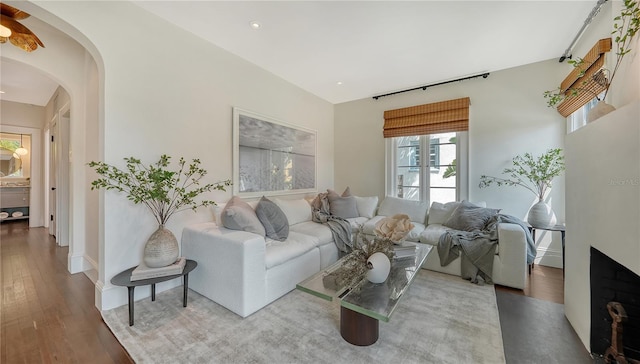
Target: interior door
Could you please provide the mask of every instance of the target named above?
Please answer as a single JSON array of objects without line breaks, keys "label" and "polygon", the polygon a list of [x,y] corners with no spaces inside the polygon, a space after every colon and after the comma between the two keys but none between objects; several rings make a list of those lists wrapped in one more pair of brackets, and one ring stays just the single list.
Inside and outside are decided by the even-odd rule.
[{"label": "interior door", "polygon": [[49,153],[49,187],[50,187],[49,191],[49,235],[57,236],[56,212],[57,206],[57,192],[56,194],[57,186],[57,159],[58,161],[57,154],[56,141],[58,123],[57,122],[57,117],[54,117],[50,130]]}]

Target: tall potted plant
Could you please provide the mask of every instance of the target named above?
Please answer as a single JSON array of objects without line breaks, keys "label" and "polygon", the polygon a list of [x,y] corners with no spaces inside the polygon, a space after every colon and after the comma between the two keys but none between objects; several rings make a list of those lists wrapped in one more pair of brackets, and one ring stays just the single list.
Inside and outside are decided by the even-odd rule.
[{"label": "tall potted plant", "polygon": [[[607,69],[603,69],[593,75],[592,78],[596,83],[604,87],[604,94],[601,100],[597,95],[593,95],[599,102],[590,112],[587,120],[592,121],[616,109],[611,105],[607,104],[605,100],[615,75],[625,55],[631,52],[631,47],[632,41],[637,33],[640,29],[640,3],[635,0],[624,0],[623,7],[619,15],[614,18],[614,22],[612,34],[616,49],[616,61],[612,70]],[[553,107],[559,104],[568,98],[575,97],[584,92],[594,93],[591,90],[581,87],[588,82],[584,81],[582,85],[563,90],[559,88],[549,91],[544,91],[544,97],[548,99],[547,103],[549,107]],[[580,77],[587,71],[583,69],[584,61],[580,58],[573,60],[569,60],[568,63],[581,70]]]},{"label": "tall potted plant", "polygon": [[545,195],[552,186],[552,180],[559,175],[565,170],[564,157],[562,154],[562,149],[557,148],[548,150],[535,159],[530,153],[526,153],[522,156],[517,156],[512,159],[512,168],[505,168],[502,172],[510,177],[508,178],[502,178],[484,175],[481,176],[479,187],[482,188],[489,187],[495,183],[498,186],[519,186],[525,188],[534,194],[538,198],[538,202],[530,208],[528,215],[528,221],[532,226],[539,227],[544,227],[556,225],[556,219],[555,214],[551,208],[544,200]]},{"label": "tall potted plant", "polygon": [[201,185],[200,181],[207,173],[206,169],[200,168],[200,159],[194,159],[188,165],[184,158],[180,158],[176,170],[169,170],[171,157],[163,154],[157,162],[146,166],[138,159],[132,157],[124,158],[127,167],[123,170],[106,163],[93,161],[87,164],[103,177],[91,182],[91,190],[102,188],[109,190],[115,190],[126,194],[127,198],[136,204],[143,204],[151,211],[159,226],[145,244],[143,261],[145,265],[152,268],[166,266],[175,262],[178,257],[179,252],[177,240],[171,231],[164,226],[174,214],[187,209],[195,210],[201,206],[215,205],[215,201],[207,200],[197,200],[198,196],[205,192],[209,192],[214,190],[225,191],[231,184],[230,180],[222,181]]}]

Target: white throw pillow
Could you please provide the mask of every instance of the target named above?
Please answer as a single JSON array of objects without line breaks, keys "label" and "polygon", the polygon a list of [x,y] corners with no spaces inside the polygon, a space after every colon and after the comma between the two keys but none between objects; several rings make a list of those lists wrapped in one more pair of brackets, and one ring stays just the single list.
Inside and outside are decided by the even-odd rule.
[{"label": "white throw pillow", "polygon": [[353,196],[355,197],[358,213],[360,217],[364,217],[371,218],[375,216],[376,209],[378,202],[378,196],[367,197],[363,197]]},{"label": "white throw pillow", "polygon": [[455,209],[459,206],[460,202],[456,201],[450,202],[444,204],[439,202],[434,202],[432,203],[428,213],[428,225],[435,224],[442,224],[447,221]]},{"label": "white throw pillow", "polygon": [[272,198],[270,199],[283,211],[287,218],[289,225],[293,225],[298,223],[307,221],[311,221],[312,217],[312,212],[311,205],[303,198],[287,200],[288,199]]},{"label": "white throw pillow", "polygon": [[413,222],[417,222],[424,224],[426,220],[426,216],[429,206],[428,202],[422,202],[387,196],[382,202],[378,210],[378,215],[383,216],[392,216],[396,214],[407,214]]}]

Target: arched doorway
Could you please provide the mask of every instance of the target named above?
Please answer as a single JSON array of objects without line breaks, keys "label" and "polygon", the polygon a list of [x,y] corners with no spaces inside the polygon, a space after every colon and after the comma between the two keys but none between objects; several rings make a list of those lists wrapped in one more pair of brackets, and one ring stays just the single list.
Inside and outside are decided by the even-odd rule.
[{"label": "arched doorway", "polygon": [[[51,215],[49,208],[51,203],[48,197],[51,187],[55,187],[56,225],[52,231],[60,241],[60,245],[69,245],[68,263],[67,267],[70,273],[85,272],[95,284],[99,269],[98,207],[96,201],[89,201],[85,160],[99,158],[99,114],[101,78],[99,70],[100,60],[96,61],[95,51],[91,52],[76,39],[85,39],[80,35],[69,35],[58,30],[69,26],[32,3],[22,2],[21,9],[33,15],[23,21],[47,46],[29,54],[8,43],[3,44],[1,62],[19,62],[29,66],[53,79],[60,86],[48,104],[40,134],[42,149],[41,158],[49,160],[50,154],[45,155],[53,136],[57,143],[56,150],[59,163],[55,168],[63,177],[45,178],[45,164],[43,160],[41,184],[43,218],[50,221]],[[54,124],[58,129],[51,129]]]}]

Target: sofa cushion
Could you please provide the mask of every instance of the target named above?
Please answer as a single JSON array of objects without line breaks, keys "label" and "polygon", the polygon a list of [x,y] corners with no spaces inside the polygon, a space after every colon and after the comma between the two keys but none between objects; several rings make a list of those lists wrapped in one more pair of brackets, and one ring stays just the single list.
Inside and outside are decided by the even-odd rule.
[{"label": "sofa cushion", "polygon": [[430,207],[428,213],[428,225],[434,224],[438,224],[442,225],[444,223],[448,220],[455,209],[459,206],[460,202],[455,201],[442,204],[444,203],[437,202],[433,202]]},{"label": "sofa cushion", "polygon": [[369,219],[370,218],[359,216],[361,217],[358,217],[346,219],[350,224],[352,229],[352,232],[355,232],[359,230],[360,226],[365,224]]},{"label": "sofa cushion", "polygon": [[[440,224],[429,224],[423,231],[420,235],[420,240],[419,238],[420,243],[432,245],[437,247],[440,238],[442,234],[448,231],[455,231],[455,230]],[[500,244],[496,244],[496,250],[495,254],[499,256],[499,250]]]},{"label": "sofa cushion", "polygon": [[279,241],[271,239],[266,239],[265,264],[267,269],[274,267],[302,255],[318,246],[318,239],[312,236],[291,231],[287,239],[283,241]]},{"label": "sofa cushion", "polygon": [[387,196],[382,202],[378,210],[377,215],[384,216],[392,216],[398,214],[405,214],[409,216],[412,222],[422,224],[423,226],[426,221],[426,216],[429,204],[425,202],[410,200]]},{"label": "sofa cushion", "polygon": [[419,241],[422,243],[437,246],[439,241],[440,236],[444,233],[453,229],[440,224],[430,224],[421,232]]},{"label": "sofa cushion", "polygon": [[331,189],[327,190],[327,197],[329,201],[331,215],[347,219],[357,217],[359,216],[355,197],[350,195],[349,187],[348,187],[341,196]]},{"label": "sofa cushion", "polygon": [[378,196],[364,197],[354,196],[356,201],[356,205],[359,217],[363,217],[370,218],[374,217],[378,203]]},{"label": "sofa cushion", "polygon": [[[461,201],[454,201],[452,202],[443,203],[437,202],[433,202],[429,208],[427,220],[428,220],[428,224],[444,224],[450,217],[455,209],[460,205]],[[486,207],[486,202],[483,201],[479,202],[473,202],[473,204],[479,207]]]},{"label": "sofa cushion", "polygon": [[263,196],[258,203],[255,209],[256,215],[264,227],[265,229],[266,237],[279,241],[283,241],[287,239],[289,232],[289,224],[286,216],[282,210],[272,201]]},{"label": "sofa cushion", "polygon": [[315,237],[318,241],[319,245],[321,245],[333,242],[333,236],[331,231],[329,227],[323,224],[311,221],[307,221],[309,222],[304,222],[293,225],[290,225],[290,232],[295,232]]},{"label": "sofa cushion", "polygon": [[264,227],[258,218],[253,208],[247,203],[237,196],[233,196],[226,204],[221,213],[221,220],[224,227],[233,230],[240,230],[258,234],[264,237],[266,234]]},{"label": "sofa cushion", "polygon": [[444,225],[453,229],[467,231],[482,230],[490,219],[500,211],[499,209],[483,208],[466,201],[462,201],[458,207],[453,212],[444,224]]},{"label": "sofa cushion", "polygon": [[[413,222],[414,228],[406,235],[405,240],[409,241],[418,242],[420,237],[420,233],[425,229],[425,225],[421,223],[417,222]],[[378,222],[387,217],[388,216],[382,216],[378,215],[371,219],[366,222],[363,227],[363,232],[367,235],[371,236],[375,235],[375,227]]]},{"label": "sofa cushion", "polygon": [[311,206],[306,200],[302,198],[296,199],[288,199],[272,198],[272,201],[283,211],[286,216],[290,226],[303,222],[312,220],[312,213]]}]

